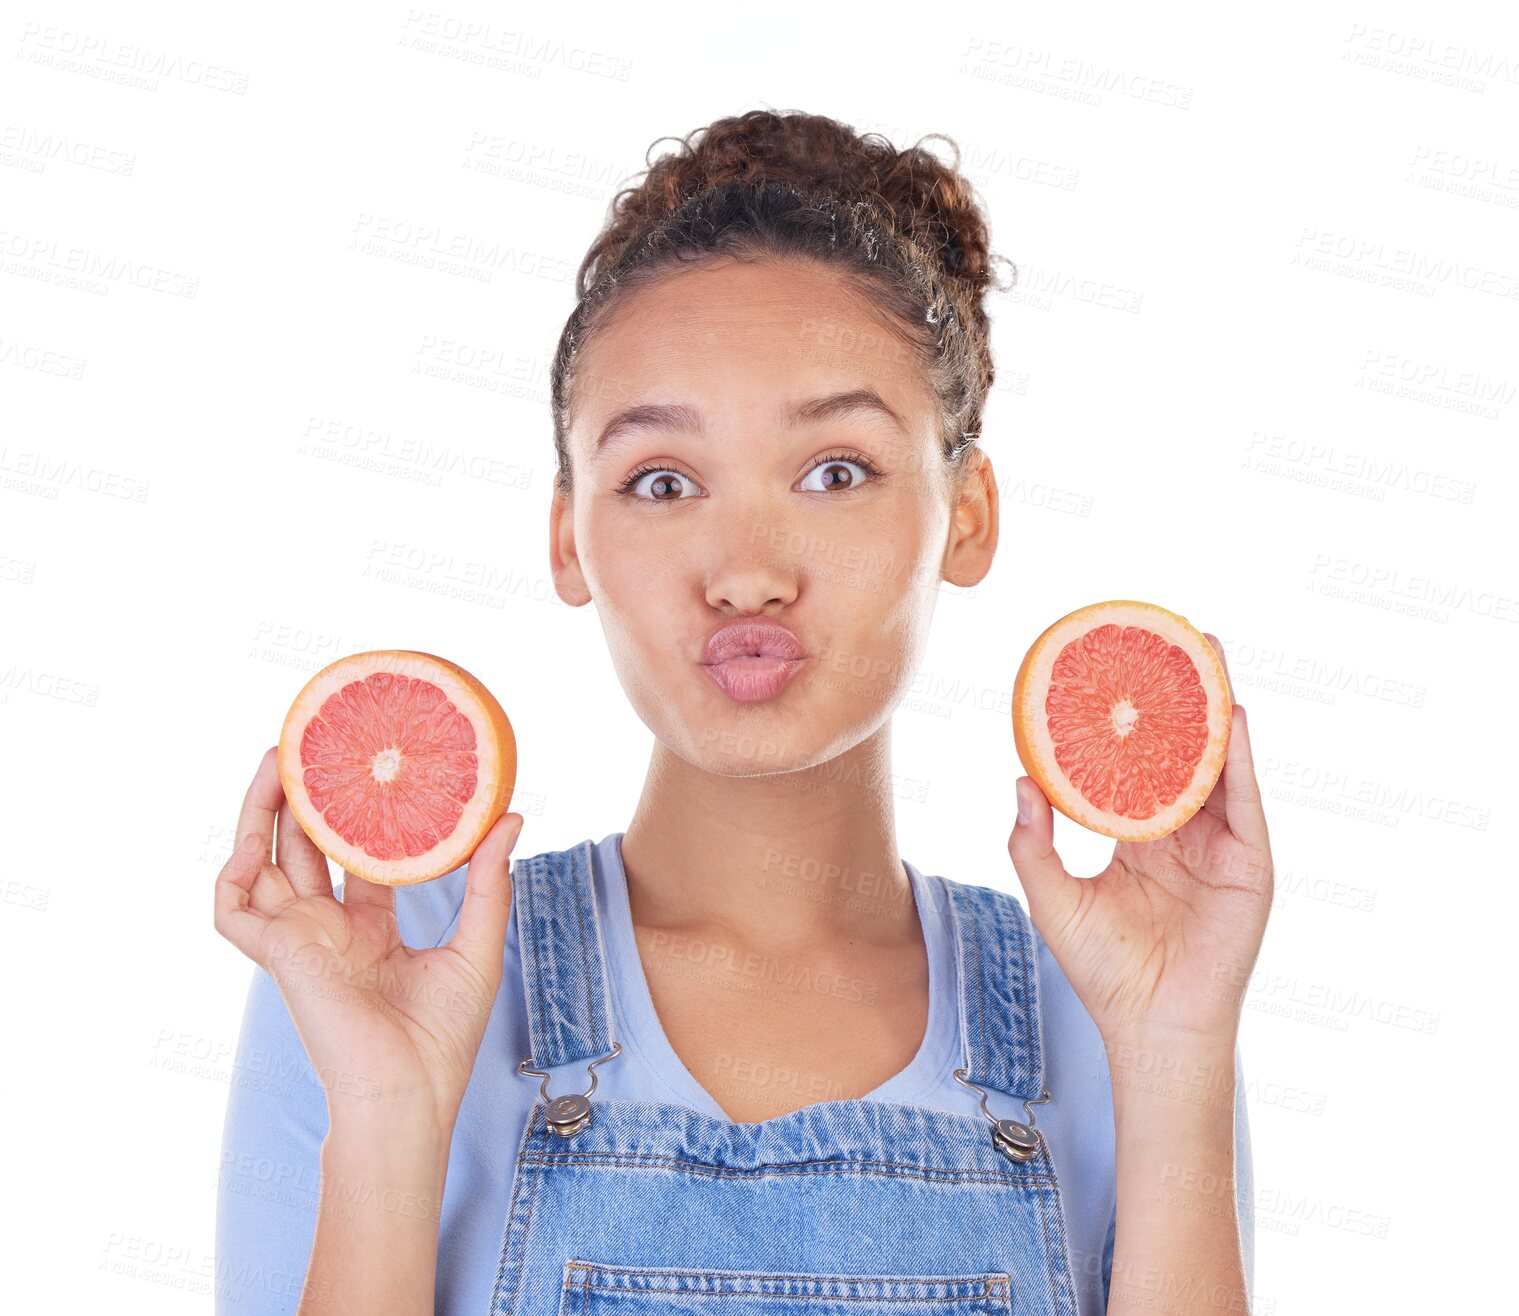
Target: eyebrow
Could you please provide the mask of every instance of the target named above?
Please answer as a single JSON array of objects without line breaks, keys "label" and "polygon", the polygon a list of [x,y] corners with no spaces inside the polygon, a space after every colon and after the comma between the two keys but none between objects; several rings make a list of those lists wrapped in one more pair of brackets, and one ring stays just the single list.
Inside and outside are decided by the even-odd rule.
[{"label": "eyebrow", "polygon": [[[908,430],[901,417],[871,388],[857,388],[816,397],[781,408],[781,422],[792,428],[813,424],[851,414],[877,415],[887,420],[905,435]],[[702,416],[697,409],[680,404],[646,403],[620,408],[608,419],[596,441],[594,452],[597,456],[610,445],[639,429],[661,429],[694,434],[702,432]]]}]

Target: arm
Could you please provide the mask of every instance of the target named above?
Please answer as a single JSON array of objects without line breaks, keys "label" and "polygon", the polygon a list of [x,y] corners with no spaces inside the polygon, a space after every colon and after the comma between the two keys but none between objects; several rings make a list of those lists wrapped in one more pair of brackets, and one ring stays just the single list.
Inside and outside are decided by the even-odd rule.
[{"label": "arm", "polygon": [[1235,702],[1224,768],[1203,806],[1175,831],[1147,842],[1117,842],[1109,867],[1091,879],[1068,874],[1053,846],[1053,809],[1031,777],[1018,778],[1019,816],[1008,845],[1034,921],[1101,1033],[1109,1058],[1115,1125],[1115,1204],[1107,1311],[1114,1316],[1248,1311],[1247,1281],[1253,1260],[1253,1193],[1248,1156],[1240,1164],[1239,1084],[1236,1053],[1241,1009],[1269,915],[1274,885],[1272,858],[1244,707]]},{"label": "arm", "polygon": [[[243,802],[233,852],[216,880],[214,913],[217,930],[259,966],[243,1045],[247,1056],[265,1061],[265,1082],[234,1090],[225,1143],[255,1179],[223,1176],[219,1241],[227,1245],[218,1265],[243,1267],[266,1311],[290,1312],[289,1285],[263,1290],[272,1247],[285,1274],[306,1272],[297,1312],[423,1313],[433,1311],[441,1200],[453,1127],[500,980],[511,901],[509,858],[524,819],[516,813],[498,818],[467,863],[457,926],[449,943],[415,950],[401,941],[394,889],[350,874],[339,902],[325,858],[296,823],[281,790],[275,748],[267,749]],[[266,1169],[278,1185],[274,1198],[257,1178]],[[312,1251],[298,1264],[303,1243]]]},{"label": "arm", "polygon": [[1236,1115],[1238,1080],[1234,1045],[1166,1034],[1135,1034],[1109,1045],[1114,1097],[1117,1215],[1107,1316],[1162,1312],[1249,1312],[1247,1281],[1237,1202]]},{"label": "arm", "polygon": [[321,1184],[311,1256],[298,1316],[361,1311],[373,1316],[417,1316],[434,1311],[439,1221],[452,1130],[429,1129],[427,1120],[390,1113],[355,1122],[335,1121],[321,1148]]},{"label": "arm", "polygon": [[[1254,1288],[1255,1217],[1253,1158],[1244,1081],[1237,1051],[1235,1061],[1236,1087],[1234,1122],[1236,1193],[1236,1203],[1239,1220],[1239,1233],[1246,1290],[1253,1295]],[[1110,1217],[1102,1260],[1102,1275],[1104,1310],[1111,1295],[1111,1278],[1117,1219],[1116,1205]]]},{"label": "arm", "polygon": [[259,969],[250,987],[225,1122],[217,1203],[217,1310],[247,1316],[303,1316],[358,1310],[376,1314],[432,1312],[436,1272],[439,1216],[450,1138],[432,1133],[424,1122],[381,1109],[361,1120],[343,1118],[330,1125],[326,1099],[273,979]]}]

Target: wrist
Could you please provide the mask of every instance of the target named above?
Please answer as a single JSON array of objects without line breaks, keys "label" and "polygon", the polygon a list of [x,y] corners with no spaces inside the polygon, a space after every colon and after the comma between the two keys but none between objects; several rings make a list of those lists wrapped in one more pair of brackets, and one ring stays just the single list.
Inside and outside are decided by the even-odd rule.
[{"label": "wrist", "polygon": [[345,1124],[331,1127],[320,1148],[321,1212],[351,1220],[369,1217],[390,1220],[396,1228],[410,1220],[435,1229],[439,1220],[448,1165],[450,1138],[439,1131],[412,1124],[382,1126],[373,1122],[367,1125]]},{"label": "wrist", "polygon": [[1109,1053],[1122,1049],[1150,1051],[1182,1056],[1212,1057],[1221,1054],[1233,1055],[1238,1042],[1238,1023],[1201,1027],[1193,1027],[1153,1022],[1141,1019],[1116,1026],[1100,1027],[1101,1036]]},{"label": "wrist", "polygon": [[1104,1036],[1116,1116],[1131,1112],[1139,1119],[1187,1120],[1226,1113],[1231,1121],[1237,1097],[1236,1044],[1235,1036],[1199,1034],[1186,1030],[1148,1028]]},{"label": "wrist", "polygon": [[452,1116],[444,1118],[429,1107],[384,1105],[379,1103],[365,1103],[358,1106],[329,1106],[328,1130],[322,1141],[322,1154],[351,1161],[366,1157],[378,1163],[419,1169],[447,1165],[455,1120]]}]

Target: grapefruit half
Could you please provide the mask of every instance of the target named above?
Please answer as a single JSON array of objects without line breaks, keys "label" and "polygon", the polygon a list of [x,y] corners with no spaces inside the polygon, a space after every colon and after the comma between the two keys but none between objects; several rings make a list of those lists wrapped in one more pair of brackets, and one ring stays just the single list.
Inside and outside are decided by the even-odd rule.
[{"label": "grapefruit half", "polygon": [[512,727],[502,708],[482,682],[445,658],[413,650],[378,650],[346,656],[317,672],[299,693],[285,718],[278,747],[279,775],[293,815],[320,850],[347,871],[374,883],[396,886],[425,882],[464,865],[490,827],[507,810],[515,783],[516,749]]},{"label": "grapefruit half", "polygon": [[1086,606],[1056,621],[1035,640],[1020,666],[1013,689],[1012,712],[1017,753],[1025,769],[1059,811],[1089,829],[1120,840],[1143,841],[1160,838],[1179,828],[1201,807],[1223,769],[1231,725],[1232,704],[1224,665],[1208,640],[1183,617],[1153,604],[1131,600],[1112,600]]}]

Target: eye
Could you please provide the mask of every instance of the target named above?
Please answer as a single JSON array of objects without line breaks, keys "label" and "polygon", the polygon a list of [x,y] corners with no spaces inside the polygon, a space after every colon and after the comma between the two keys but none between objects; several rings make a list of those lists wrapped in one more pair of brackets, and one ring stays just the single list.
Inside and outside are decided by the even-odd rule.
[{"label": "eye", "polygon": [[[683,490],[696,490],[695,482],[668,467],[649,465],[633,470],[617,489],[618,493],[653,502],[671,502],[683,500]],[[639,492],[641,485],[645,492]]]},{"label": "eye", "polygon": [[[836,491],[846,491],[863,486],[881,477],[881,473],[877,467],[861,454],[848,452],[838,452],[821,457],[804,477],[804,481],[821,472],[822,487],[802,485],[806,491],[830,493]],[[852,466],[858,468],[861,474],[853,476],[846,468]]]}]

